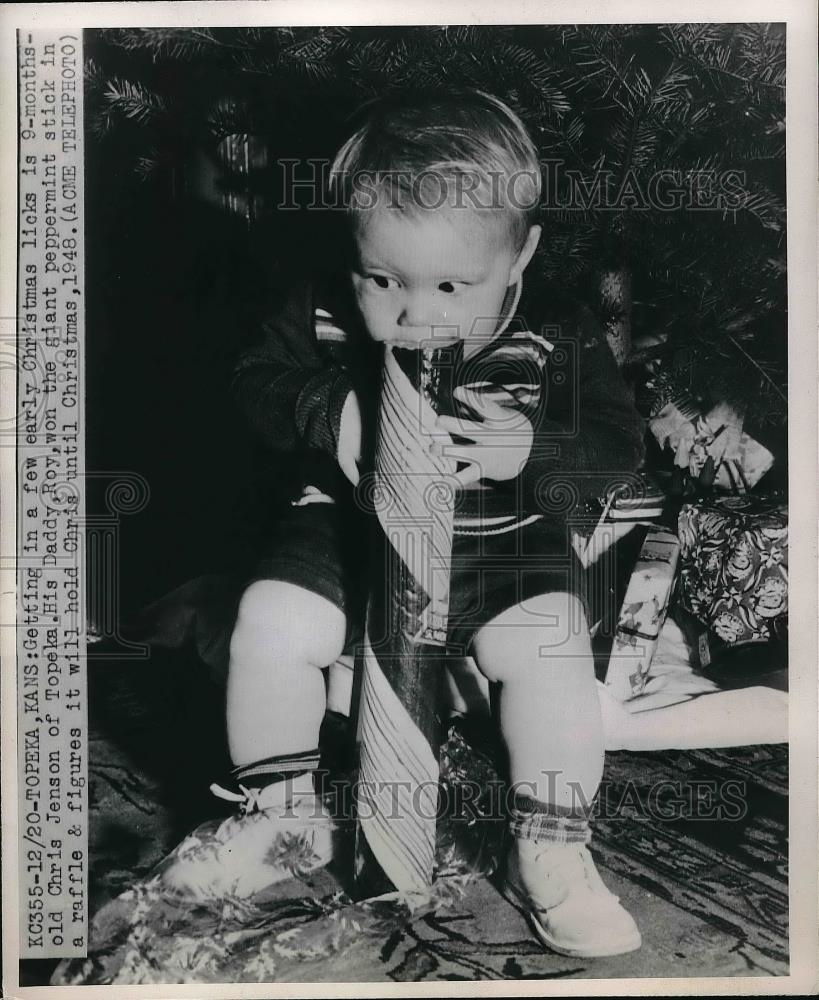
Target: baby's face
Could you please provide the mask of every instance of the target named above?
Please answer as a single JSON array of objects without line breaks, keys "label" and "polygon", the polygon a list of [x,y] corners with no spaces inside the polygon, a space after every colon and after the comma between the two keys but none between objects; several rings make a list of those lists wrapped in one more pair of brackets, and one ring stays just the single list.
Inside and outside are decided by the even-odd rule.
[{"label": "baby's face", "polygon": [[486,343],[499,323],[504,296],[509,285],[517,281],[537,243],[538,229],[520,252],[514,247],[505,221],[466,208],[420,212],[412,216],[381,206],[359,220],[356,233],[357,259],[352,276],[357,302],[370,335],[377,341],[404,348],[419,348],[434,340],[434,346],[443,346],[465,339],[467,355]]}]

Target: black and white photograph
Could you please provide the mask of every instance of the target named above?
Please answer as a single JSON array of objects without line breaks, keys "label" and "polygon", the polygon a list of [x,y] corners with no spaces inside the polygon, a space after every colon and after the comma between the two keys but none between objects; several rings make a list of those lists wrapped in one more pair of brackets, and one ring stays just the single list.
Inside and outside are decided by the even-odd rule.
[{"label": "black and white photograph", "polygon": [[468,996],[469,984],[492,984],[499,994],[636,993],[794,993],[816,989],[816,420],[816,122],[815,11],[795,0],[767,13],[690,4],[576,13],[564,4],[481,15],[444,6],[439,21],[387,3],[379,15],[293,4],[165,4],[82,5],[58,28],[40,22],[28,4],[4,12],[4,56],[15,60],[16,96],[5,94],[4,227],[17,250],[3,274],[3,491],[17,509],[4,515],[4,994],[23,998],[30,988],[224,986],[231,996],[324,995],[323,988]]}]

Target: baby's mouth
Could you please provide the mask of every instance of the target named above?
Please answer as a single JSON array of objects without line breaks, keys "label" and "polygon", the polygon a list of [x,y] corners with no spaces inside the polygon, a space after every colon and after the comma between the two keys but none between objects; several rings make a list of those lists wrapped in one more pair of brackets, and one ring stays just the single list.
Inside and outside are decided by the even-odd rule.
[{"label": "baby's mouth", "polygon": [[423,341],[406,341],[393,340],[386,342],[388,347],[409,350],[419,350],[423,349],[425,342]]},{"label": "baby's mouth", "polygon": [[445,347],[450,347],[457,342],[457,339],[449,339],[441,337],[427,337],[413,340],[396,339],[392,339],[385,341],[387,347],[399,348],[409,350],[433,350]]}]

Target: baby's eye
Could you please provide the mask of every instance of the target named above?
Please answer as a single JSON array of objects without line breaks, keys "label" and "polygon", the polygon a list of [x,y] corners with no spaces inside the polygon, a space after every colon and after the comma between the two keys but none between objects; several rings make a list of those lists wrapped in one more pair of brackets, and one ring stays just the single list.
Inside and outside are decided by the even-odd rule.
[{"label": "baby's eye", "polygon": [[466,283],[462,282],[445,281],[438,284],[438,290],[448,294],[452,294],[463,289]]},{"label": "baby's eye", "polygon": [[397,287],[397,280],[383,275],[375,274],[367,276],[368,280],[372,282],[380,289],[388,289],[392,287]]}]

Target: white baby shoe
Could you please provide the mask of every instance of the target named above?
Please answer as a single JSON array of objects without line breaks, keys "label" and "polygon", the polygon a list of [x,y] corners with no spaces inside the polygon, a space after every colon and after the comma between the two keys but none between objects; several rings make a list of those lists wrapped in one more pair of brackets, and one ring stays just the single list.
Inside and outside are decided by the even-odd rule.
[{"label": "white baby shoe", "polygon": [[641,935],[633,919],[602,881],[587,846],[581,843],[553,844],[516,838],[510,850],[505,887],[510,898],[529,918],[537,935],[546,946],[559,954],[576,957],[599,957],[623,954],[641,947]]}]

